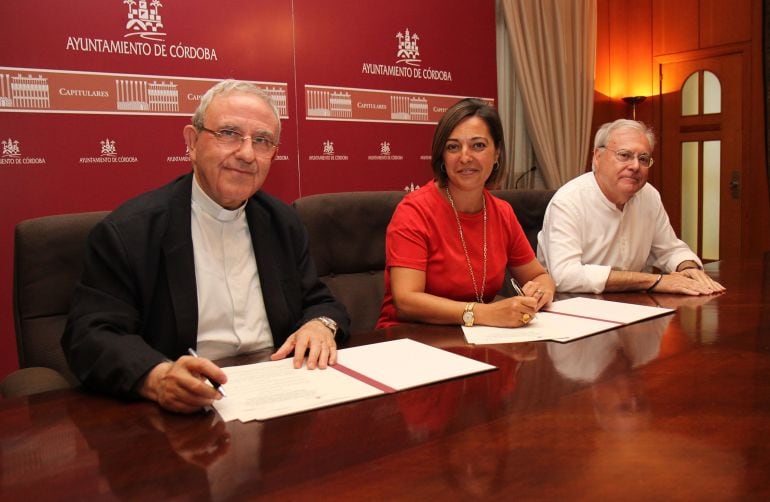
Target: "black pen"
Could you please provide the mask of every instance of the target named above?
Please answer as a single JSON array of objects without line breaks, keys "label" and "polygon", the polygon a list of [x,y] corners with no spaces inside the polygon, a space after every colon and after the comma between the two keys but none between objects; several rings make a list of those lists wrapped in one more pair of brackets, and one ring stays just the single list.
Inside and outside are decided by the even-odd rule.
[{"label": "black pen", "polygon": [[[220,384],[214,381],[210,378],[206,378],[211,384],[223,397],[227,397],[227,394],[225,392],[224,387]],[[188,351],[190,355],[196,358],[198,358],[199,357],[197,353],[192,348],[188,348]]]}]

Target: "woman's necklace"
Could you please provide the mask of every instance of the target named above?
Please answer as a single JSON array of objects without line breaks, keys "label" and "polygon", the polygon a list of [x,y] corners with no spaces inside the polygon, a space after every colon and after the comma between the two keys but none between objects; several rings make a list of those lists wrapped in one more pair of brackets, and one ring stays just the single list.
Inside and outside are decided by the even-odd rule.
[{"label": "woman's necklace", "polygon": [[483,303],[483,299],[486,279],[487,267],[487,212],[485,199],[482,192],[483,227],[483,274],[480,294],[477,284],[465,241],[461,222],[448,186],[445,189],[447,196],[454,213],[458,227],[460,238],[473,285],[475,295],[478,303]]}]

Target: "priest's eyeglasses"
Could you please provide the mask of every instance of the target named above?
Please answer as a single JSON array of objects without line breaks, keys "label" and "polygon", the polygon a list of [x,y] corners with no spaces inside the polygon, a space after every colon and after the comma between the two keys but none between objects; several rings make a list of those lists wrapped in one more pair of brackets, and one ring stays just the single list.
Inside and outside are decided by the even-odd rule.
[{"label": "priest's eyeglasses", "polygon": [[231,129],[221,129],[216,131],[201,126],[198,130],[208,132],[215,136],[219,144],[229,148],[235,149],[240,148],[244,141],[249,140],[251,144],[256,156],[261,157],[270,157],[277,146],[275,142],[264,136],[245,136]]},{"label": "priest's eyeglasses", "polygon": [[627,164],[633,162],[634,158],[638,160],[640,166],[649,168],[654,164],[654,160],[649,154],[645,153],[637,154],[628,150],[621,149],[619,150],[614,150],[604,146],[599,147],[614,153],[616,159],[623,164]]}]

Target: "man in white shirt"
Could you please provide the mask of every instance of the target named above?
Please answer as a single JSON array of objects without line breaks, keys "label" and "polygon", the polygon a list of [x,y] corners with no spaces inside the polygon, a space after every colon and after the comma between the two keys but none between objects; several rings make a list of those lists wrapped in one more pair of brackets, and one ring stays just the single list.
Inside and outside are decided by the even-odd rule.
[{"label": "man in white shirt", "polygon": [[62,345],[70,367],[85,387],[124,397],[149,399],[172,411],[193,412],[223,396],[206,381],[223,385],[227,376],[211,360],[275,347],[274,360],[294,353],[294,367],[301,367],[307,354],[307,369],[323,368],[336,362],[336,341],[348,336],[349,320],[344,307],[336,301],[318,277],[309,254],[307,232],[293,209],[261,190],[277,150],[280,132],[280,116],[267,95],[251,83],[224,80],[205,93],[190,125],[183,132],[194,172],[124,203],[95,227],[87,244],[83,274],[76,288]]},{"label": "man in white shirt", "polygon": [[[594,143],[593,172],[584,174],[570,181],[556,192],[546,211],[542,230],[538,235],[538,257],[554,278],[558,291],[568,292],[639,291],[705,295],[722,292],[726,289],[703,272],[701,261],[673,231],[657,190],[646,182],[653,159],[654,135],[642,122],[620,119],[603,125],[597,132]],[[652,273],[653,268],[665,273]]]}]

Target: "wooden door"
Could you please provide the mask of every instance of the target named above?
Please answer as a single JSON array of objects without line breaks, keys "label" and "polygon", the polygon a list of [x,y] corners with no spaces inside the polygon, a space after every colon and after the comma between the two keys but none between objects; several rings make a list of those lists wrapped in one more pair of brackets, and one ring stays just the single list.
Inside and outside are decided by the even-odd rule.
[{"label": "wooden door", "polygon": [[659,63],[660,87],[660,124],[658,135],[661,144],[656,149],[659,159],[656,176],[664,203],[676,233],[706,260],[738,260],[741,252],[741,190],[742,170],[748,150],[744,144],[743,133],[747,129],[744,102],[749,97],[744,85],[749,81],[744,74],[746,59],[743,52],[737,52]]}]

